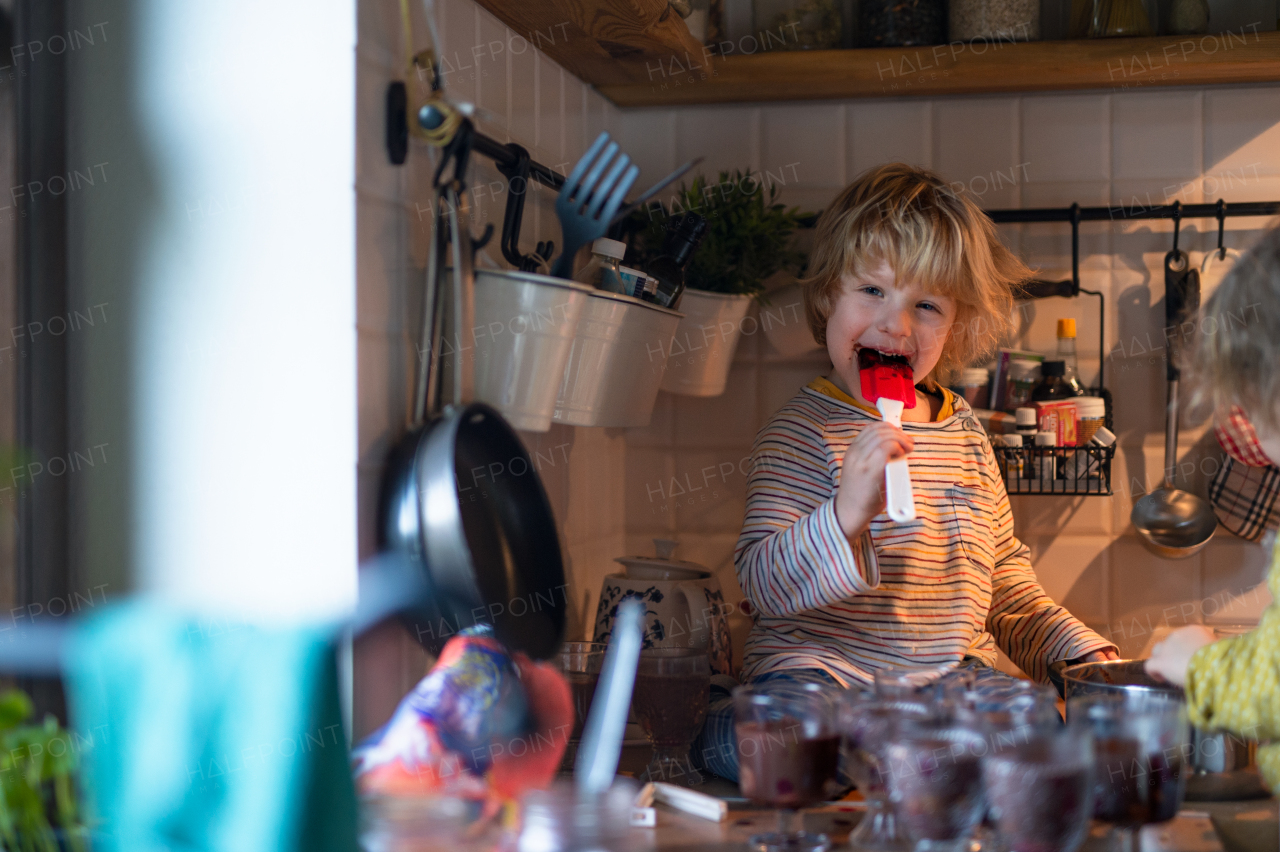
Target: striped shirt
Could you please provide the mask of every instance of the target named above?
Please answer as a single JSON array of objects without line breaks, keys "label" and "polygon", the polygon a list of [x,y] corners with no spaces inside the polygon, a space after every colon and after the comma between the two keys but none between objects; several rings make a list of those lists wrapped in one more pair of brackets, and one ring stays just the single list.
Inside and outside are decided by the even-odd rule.
[{"label": "striped shirt", "polygon": [[797,666],[824,669],[843,683],[872,680],[874,670],[890,666],[946,666],[971,656],[994,665],[997,645],[1030,677],[1046,682],[1048,664],[1114,646],[1055,604],[1040,586],[1031,567],[1028,548],[1015,537],[1009,500],[987,437],[964,400],[947,391],[936,422],[902,424],[915,441],[909,460],[918,518],[899,524],[881,512],[853,542],[841,530],[833,507],[846,448],[863,428],[881,418],[876,410],[860,404],[825,379],[816,379],[774,415],[755,440],[743,528],[734,554],[738,579],[756,614],[744,653],[743,679]]}]

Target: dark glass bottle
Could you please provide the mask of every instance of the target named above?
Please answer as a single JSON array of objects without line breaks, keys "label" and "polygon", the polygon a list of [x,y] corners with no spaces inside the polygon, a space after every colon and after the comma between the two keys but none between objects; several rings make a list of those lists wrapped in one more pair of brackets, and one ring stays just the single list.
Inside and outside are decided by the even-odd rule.
[{"label": "dark glass bottle", "polygon": [[677,309],[685,286],[684,270],[707,229],[707,219],[695,213],[688,212],[672,219],[667,228],[663,242],[661,255],[649,264],[644,271],[658,282],[653,301],[665,307]]},{"label": "dark glass bottle", "polygon": [[1041,365],[1042,380],[1031,390],[1031,400],[1036,402],[1075,398],[1078,394],[1064,379],[1066,365],[1063,360],[1043,361]]}]

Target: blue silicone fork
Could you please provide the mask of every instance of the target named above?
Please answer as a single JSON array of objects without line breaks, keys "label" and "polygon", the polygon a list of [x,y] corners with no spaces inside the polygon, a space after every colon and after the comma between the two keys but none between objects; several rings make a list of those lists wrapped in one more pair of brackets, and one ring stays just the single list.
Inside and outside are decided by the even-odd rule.
[{"label": "blue silicone fork", "polygon": [[630,158],[625,154],[619,154],[619,144],[610,141],[608,132],[602,132],[576,165],[566,180],[556,201],[555,208],[563,230],[563,252],[553,265],[552,274],[564,278],[572,278],[574,258],[582,246],[604,236],[625,195],[639,175],[639,167],[630,164]]}]

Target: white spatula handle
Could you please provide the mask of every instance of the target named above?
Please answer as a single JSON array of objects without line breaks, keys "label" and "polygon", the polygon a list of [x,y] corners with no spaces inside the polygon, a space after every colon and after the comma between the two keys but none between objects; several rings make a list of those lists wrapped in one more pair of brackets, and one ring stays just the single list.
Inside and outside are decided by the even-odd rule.
[{"label": "white spatula handle", "polygon": [[613,782],[621,755],[624,730],[630,705],[644,633],[645,608],[637,598],[628,598],[619,605],[601,673],[585,726],[575,765],[575,785],[580,796],[587,797],[602,794]]},{"label": "white spatula handle", "polygon": [[889,462],[886,467],[886,497],[887,511],[891,519],[897,522],[913,521],[916,517],[913,490],[907,458],[901,458]]},{"label": "white spatula handle", "polygon": [[[913,491],[908,462],[905,457],[888,462],[886,466],[886,496],[887,512],[893,521],[902,522],[914,520],[916,516]],[[901,416],[904,406],[901,401],[882,397],[875,402],[884,420],[895,426],[901,427]]]}]

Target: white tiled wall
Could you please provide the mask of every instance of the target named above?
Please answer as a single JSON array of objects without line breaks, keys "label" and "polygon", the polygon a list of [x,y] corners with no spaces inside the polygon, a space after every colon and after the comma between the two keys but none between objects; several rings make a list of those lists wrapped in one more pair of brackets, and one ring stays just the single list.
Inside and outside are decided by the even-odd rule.
[{"label": "white tiled wall", "polygon": [[[410,401],[428,220],[433,153],[425,144],[414,141],[406,165],[391,166],[383,142],[383,109],[387,84],[405,76],[398,0],[361,0],[356,64],[358,99],[357,174],[360,548],[362,557],[374,553],[377,492],[386,454],[405,426]],[[523,144],[537,161],[562,169],[581,155],[587,140],[616,119],[616,111],[594,91],[526,44],[471,0],[438,1],[447,93],[452,99],[476,103],[479,128],[498,139]],[[523,435],[530,450],[545,460],[539,467],[559,525],[570,584],[570,637],[589,635],[601,578],[624,547],[623,469],[626,439],[620,432],[555,426],[549,433]],[[398,626],[387,626],[357,642],[355,669],[356,737],[385,721],[398,700],[423,675],[428,658]],[[500,230],[505,197],[502,180],[489,161],[476,156],[469,180],[479,233],[487,221]],[[529,252],[537,239],[560,239],[549,193],[535,191],[526,210],[522,247]],[[427,47],[427,31],[419,3],[413,2],[415,49]],[[479,263],[503,266],[496,236]]]},{"label": "white tiled wall", "polygon": [[[787,176],[780,186],[784,202],[818,210],[863,169],[895,159],[924,166],[966,186],[984,208],[1152,203],[1280,200],[1280,86],[1199,89],[650,109],[622,111],[618,125],[624,145],[659,173],[696,154],[706,154],[708,170],[734,167]],[[1106,383],[1115,395],[1120,449],[1113,472],[1117,494],[1111,498],[1021,497],[1013,501],[1018,533],[1031,546],[1037,572],[1049,592],[1099,631],[1114,636],[1125,654],[1143,651],[1156,629],[1190,621],[1229,622],[1253,618],[1266,602],[1261,548],[1220,533],[1202,555],[1180,562],[1160,560],[1142,549],[1127,519],[1135,497],[1159,483],[1163,444],[1164,352],[1145,352],[1147,339],[1160,341],[1163,318],[1161,261],[1173,238],[1169,222],[1082,225],[1082,286],[1106,294]],[[699,470],[747,456],[754,433],[780,404],[829,366],[823,353],[785,360],[758,334],[744,339],[725,396],[711,401],[662,395],[652,426],[628,433],[627,549],[646,551],[653,536],[678,538],[683,556],[710,564],[733,593],[732,548],[741,522],[746,478],[738,474],[672,497],[672,482],[702,484]],[[1098,375],[1098,300],[1087,296],[1036,302],[1023,309],[1020,346],[1052,353],[1057,317],[1077,317],[1082,372],[1089,381]],[[1004,239],[1045,276],[1070,277],[1070,228],[1062,225],[1003,226]],[[1202,492],[1219,455],[1210,435],[1183,427],[1179,459],[1197,470],[1178,484]],[[1181,243],[1197,264],[1216,239],[1216,222],[1194,219],[1183,224]],[[1226,244],[1241,248],[1256,238],[1264,221],[1228,219]]]},{"label": "white tiled wall", "polygon": [[[966,185],[984,207],[1132,204],[1280,199],[1280,86],[1043,95],[619,110],[514,35],[471,0],[438,2],[449,94],[477,105],[477,124],[495,138],[520,142],[544,163],[565,169],[601,129],[610,129],[642,168],[641,186],[700,154],[705,172],[746,167],[772,176],[786,202],[817,211],[860,171],[893,159],[928,166]],[[1138,351],[1148,338],[1159,341],[1163,318],[1158,267],[1171,239],[1168,222],[1088,223],[1082,227],[1082,284],[1106,294],[1107,383],[1117,397],[1116,421],[1122,444],[1114,470],[1115,498],[1018,498],[1013,505],[1020,535],[1032,548],[1037,570],[1049,593],[1133,654],[1149,644],[1154,630],[1188,621],[1230,622],[1256,615],[1264,603],[1262,549],[1223,534],[1197,558],[1181,562],[1160,561],[1141,548],[1127,521],[1134,494],[1157,483],[1160,475],[1164,394],[1162,354]],[[554,428],[546,434],[524,436],[531,449],[565,461],[542,468],[567,555],[572,636],[589,636],[600,580],[621,553],[650,553],[654,536],[680,540],[679,556],[712,566],[731,597],[739,595],[731,561],[743,511],[746,460],[755,432],[801,385],[829,368],[821,351],[787,359],[760,332],[743,337],[724,397],[706,400],[660,394],[650,427],[630,430]],[[359,90],[358,197],[361,549],[371,554],[377,485],[385,455],[407,415],[429,190],[431,152],[415,141],[406,167],[391,167],[383,150],[381,113],[386,84],[403,76],[398,5],[394,0],[361,0],[357,73]],[[361,640],[356,656],[357,736],[380,724],[421,674],[427,658],[395,627]],[[1025,308],[1019,345],[1052,352],[1055,318],[1074,315],[1079,323],[1082,371],[1091,380],[1098,371],[1097,300],[1039,302]],[[1003,227],[1005,239],[1047,277],[1070,274],[1070,232],[1060,225]],[[492,164],[477,157],[470,181],[479,218],[499,225],[505,196]],[[523,246],[559,237],[549,192],[536,191],[527,212]],[[1216,454],[1199,429],[1186,429],[1179,447],[1181,460],[1210,471]],[[1184,224],[1182,243],[1197,261],[1213,245],[1210,221]],[[1235,219],[1228,223],[1227,245],[1244,247],[1265,223]],[[425,46],[424,23],[415,17],[415,45]],[[502,264],[495,242],[482,262]],[[1179,484],[1204,489],[1200,472]],[[733,630],[740,641],[748,625],[738,620]]]}]

